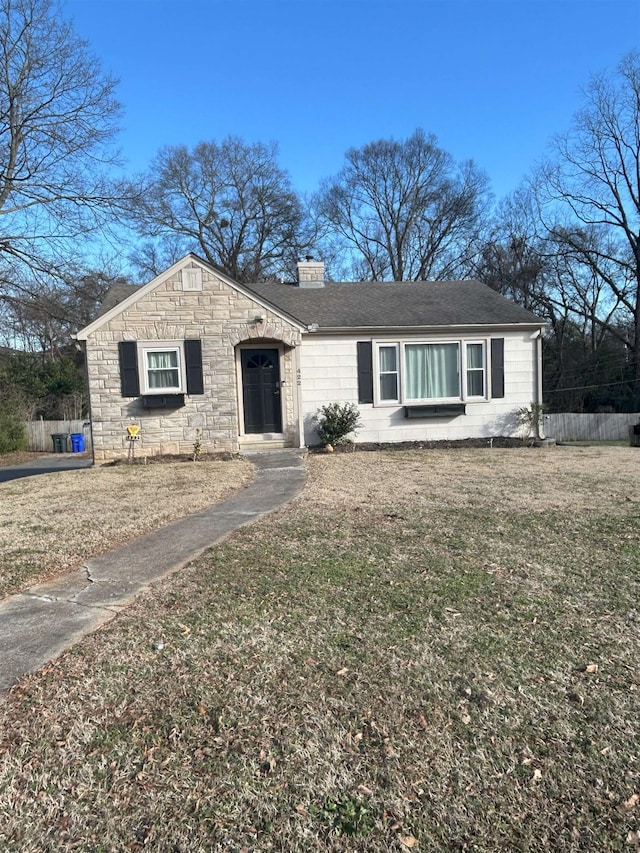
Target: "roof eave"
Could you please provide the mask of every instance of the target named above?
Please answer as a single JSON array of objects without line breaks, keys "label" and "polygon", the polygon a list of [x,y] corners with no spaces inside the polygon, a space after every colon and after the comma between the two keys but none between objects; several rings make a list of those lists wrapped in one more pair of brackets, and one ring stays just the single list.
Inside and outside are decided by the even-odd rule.
[{"label": "roof eave", "polygon": [[542,320],[538,322],[516,323],[478,323],[434,325],[396,326],[365,326],[325,327],[314,324],[307,325],[304,329],[305,334],[404,334],[446,332],[461,332],[468,330],[490,329],[497,331],[536,331],[545,327],[548,323]]}]

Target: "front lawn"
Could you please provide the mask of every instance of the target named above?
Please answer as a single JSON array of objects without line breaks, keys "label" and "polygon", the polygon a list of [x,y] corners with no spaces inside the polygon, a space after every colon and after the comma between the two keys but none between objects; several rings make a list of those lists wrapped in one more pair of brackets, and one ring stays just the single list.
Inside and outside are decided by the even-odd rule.
[{"label": "front lawn", "polygon": [[58,577],[81,565],[89,559],[152,531],[170,522],[218,503],[251,480],[254,470],[247,460],[219,461],[201,461],[195,462],[173,462],[165,464],[126,464],[56,472],[0,483],[0,598],[30,587],[39,582]]},{"label": "front lawn", "polygon": [[127,612],[13,690],[0,714],[0,849],[26,851],[301,851],[632,851],[640,845],[640,672],[640,512],[640,450],[631,448],[557,448],[548,449],[438,450],[310,456],[308,486],[292,504],[235,535],[141,598]]}]

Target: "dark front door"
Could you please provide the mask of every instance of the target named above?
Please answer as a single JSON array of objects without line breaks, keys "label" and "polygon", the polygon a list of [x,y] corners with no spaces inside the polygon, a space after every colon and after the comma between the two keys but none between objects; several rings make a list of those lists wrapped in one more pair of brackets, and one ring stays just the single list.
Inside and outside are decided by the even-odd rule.
[{"label": "dark front door", "polygon": [[279,353],[277,349],[241,349],[241,358],[245,433],[282,433],[280,374],[279,365]]}]

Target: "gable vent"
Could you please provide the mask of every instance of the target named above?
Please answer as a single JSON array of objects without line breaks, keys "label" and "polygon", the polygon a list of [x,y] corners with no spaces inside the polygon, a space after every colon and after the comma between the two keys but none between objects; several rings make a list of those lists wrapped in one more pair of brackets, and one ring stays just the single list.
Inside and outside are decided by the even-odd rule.
[{"label": "gable vent", "polygon": [[200,267],[184,268],[181,273],[182,277],[182,290],[186,292],[195,292],[202,291],[202,271]]}]

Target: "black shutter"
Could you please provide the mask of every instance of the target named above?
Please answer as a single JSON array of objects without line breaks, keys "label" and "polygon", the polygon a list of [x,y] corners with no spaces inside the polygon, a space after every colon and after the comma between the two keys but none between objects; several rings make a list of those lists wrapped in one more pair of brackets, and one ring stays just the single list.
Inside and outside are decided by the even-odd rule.
[{"label": "black shutter", "polygon": [[358,384],[358,395],[359,403],[373,403],[373,376],[372,343],[369,341],[357,342],[357,362]]},{"label": "black shutter", "polygon": [[186,373],[187,393],[191,395],[204,394],[201,346],[201,341],[198,339],[188,339],[184,341],[184,346]]},{"label": "black shutter", "polygon": [[137,358],[137,345],[135,341],[120,341],[118,345],[121,386],[121,392],[123,397],[136,397],[140,394]]},{"label": "black shutter", "polygon": [[496,338],[491,340],[491,380],[492,398],[504,398],[505,394],[504,381],[504,338]]}]

